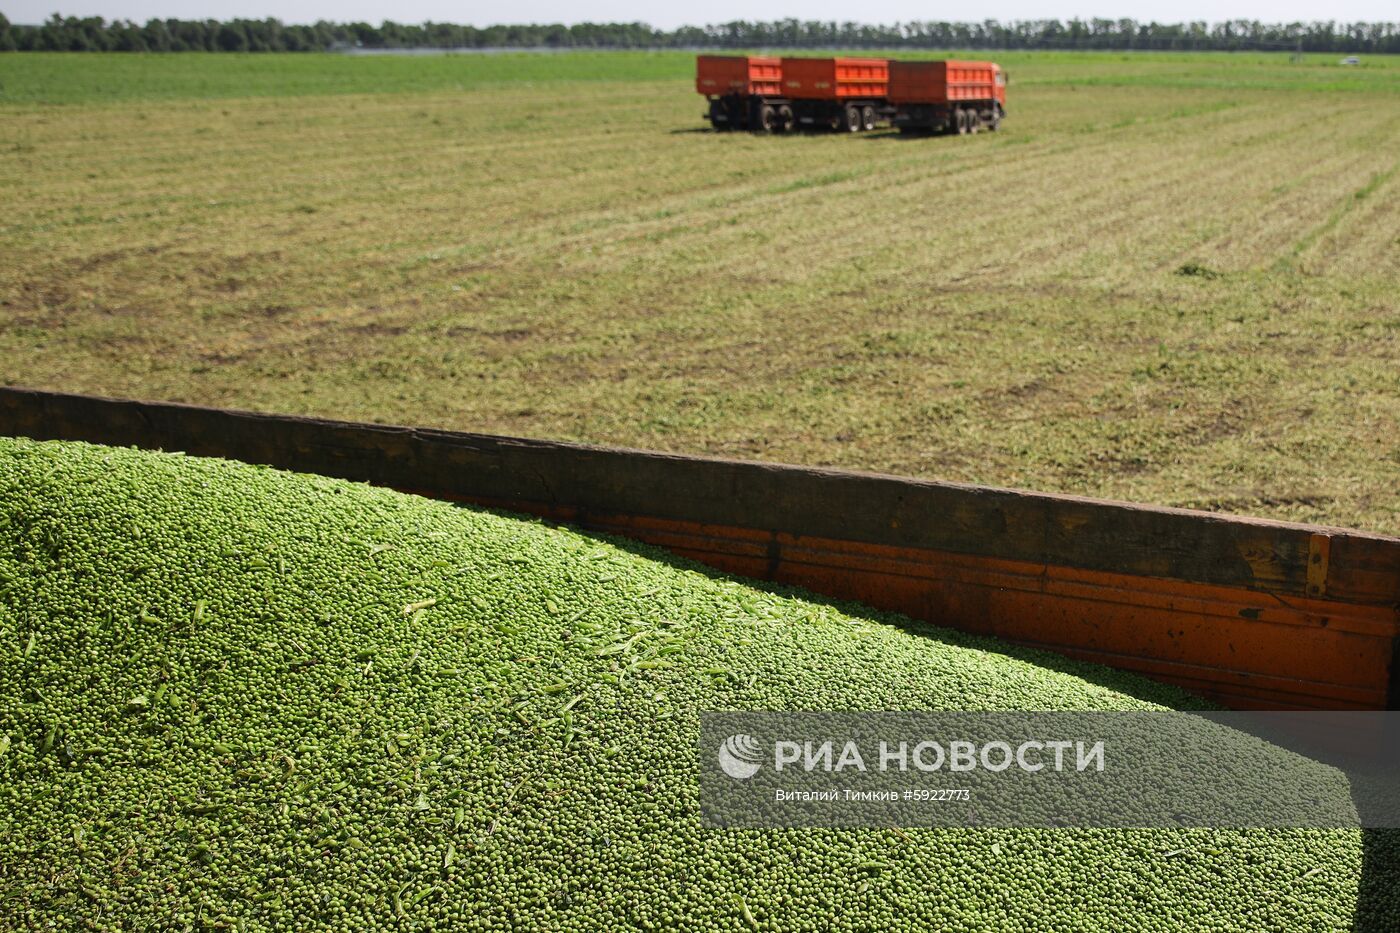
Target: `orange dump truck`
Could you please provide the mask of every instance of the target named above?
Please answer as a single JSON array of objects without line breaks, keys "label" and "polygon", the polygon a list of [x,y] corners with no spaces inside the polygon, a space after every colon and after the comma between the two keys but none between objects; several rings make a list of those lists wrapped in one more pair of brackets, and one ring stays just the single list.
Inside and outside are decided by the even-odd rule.
[{"label": "orange dump truck", "polygon": [[969,133],[984,128],[995,131],[1004,117],[1006,105],[1006,75],[996,63],[982,61],[942,60],[942,61],[890,62],[888,99],[894,109],[893,124],[903,132],[946,132]]},{"label": "orange dump truck", "polygon": [[981,128],[996,129],[1005,113],[1006,75],[995,62],[937,61],[902,62],[876,58],[837,57],[829,58],[700,55],[697,59],[696,89],[710,101],[705,116],[717,130],[744,129],[763,132],[826,128],[850,132],[869,131],[886,120],[906,132],[931,131],[974,132]]}]

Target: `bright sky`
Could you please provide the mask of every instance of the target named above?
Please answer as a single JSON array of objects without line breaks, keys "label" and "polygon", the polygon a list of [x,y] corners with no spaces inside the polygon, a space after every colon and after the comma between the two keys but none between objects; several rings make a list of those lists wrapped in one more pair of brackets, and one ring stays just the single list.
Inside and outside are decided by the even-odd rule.
[{"label": "bright sky", "polygon": [[771,20],[787,18],[885,23],[912,20],[978,21],[988,18],[1003,20],[1059,18],[1127,17],[1146,22],[1220,21],[1227,19],[1253,19],[1269,22],[1313,21],[1393,21],[1400,17],[1394,0],[1073,0],[1001,0],[993,5],[919,2],[915,0],[867,0],[855,6],[845,0],[712,0],[708,2],[661,5],[645,0],[515,0],[508,4],[466,4],[442,0],[181,0],[0,0],[0,10],[14,23],[39,23],[55,11],[69,15],[144,20],[151,18],[214,19],[274,17],[293,24],[318,20],[419,23],[427,20],[478,25],[538,22],[644,22],[663,28],[738,20]]}]

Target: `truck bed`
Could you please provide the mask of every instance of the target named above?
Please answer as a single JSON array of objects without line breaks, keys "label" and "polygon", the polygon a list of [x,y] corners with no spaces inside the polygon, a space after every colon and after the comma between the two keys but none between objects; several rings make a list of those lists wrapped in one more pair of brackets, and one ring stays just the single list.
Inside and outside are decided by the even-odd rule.
[{"label": "truck bed", "polygon": [[999,86],[997,80],[998,67],[993,63],[982,61],[943,60],[939,61],[894,61],[889,63],[889,100],[895,104],[936,104],[996,100],[1004,104],[1004,86]]},{"label": "truck bed", "polygon": [[777,96],[783,94],[781,60],[774,57],[701,55],[697,59],[696,90],[708,96],[720,96],[733,94],[749,96]]},{"label": "truck bed", "polygon": [[888,91],[890,61],[885,59],[863,58],[785,58],[781,60],[784,92],[793,99],[820,100],[883,99]]},{"label": "truck bed", "polygon": [[0,387],[0,434],[179,450],[380,484],[412,492],[524,512],[645,541],[725,571],[785,584],[1146,674],[1238,708],[1380,709],[1400,707],[1400,539],[1351,530],[961,484],[415,428],[340,422]]}]

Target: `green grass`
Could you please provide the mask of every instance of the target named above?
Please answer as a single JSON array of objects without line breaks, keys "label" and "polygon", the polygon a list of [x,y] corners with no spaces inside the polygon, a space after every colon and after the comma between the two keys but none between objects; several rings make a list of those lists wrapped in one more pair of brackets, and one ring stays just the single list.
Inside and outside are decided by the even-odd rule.
[{"label": "green grass", "polygon": [[0,901],[11,929],[349,929],[968,930],[1178,931],[1186,923],[1223,932],[1393,930],[1396,890],[1384,888],[1386,856],[1356,830],[701,830],[695,757],[700,710],[1042,710],[1200,708],[1180,691],[1118,672],[774,589],[750,587],[655,550],[366,486],[218,461],[95,446],[0,439]]},{"label": "green grass", "polygon": [[[0,55],[0,107],[7,103],[84,103],[126,100],[157,100],[465,91],[514,85],[617,81],[685,80],[693,76],[694,53],[634,51],[558,53],[515,52],[434,56],[354,56],[307,54],[86,54],[44,53]],[[1340,66],[1336,55],[1308,55],[1301,64],[1290,63],[1286,55],[1247,53],[1071,52],[897,51],[860,53],[913,59],[950,56],[996,59],[1014,73],[1017,84],[1202,88],[1260,88],[1371,93],[1400,91],[1400,63],[1388,56],[1368,56],[1361,67]],[[800,51],[789,54],[815,55],[819,52]]]},{"label": "green grass", "polygon": [[330,56],[0,56],[0,314],[5,383],[856,468],[1243,512],[1399,532],[1400,281],[1400,62],[1375,56],[1346,69],[1332,56],[1059,53],[998,55],[1012,75],[1009,118],[997,135],[904,140],[892,134],[761,138],[706,132],[689,56],[672,52],[355,59]]},{"label": "green grass", "polygon": [[0,56],[0,103],[80,103],[126,100],[158,100],[463,91],[506,85],[682,78],[693,65],[693,58],[671,53],[625,52],[559,54],[515,53],[438,56],[354,56],[323,54],[95,54],[82,57],[58,52]]}]

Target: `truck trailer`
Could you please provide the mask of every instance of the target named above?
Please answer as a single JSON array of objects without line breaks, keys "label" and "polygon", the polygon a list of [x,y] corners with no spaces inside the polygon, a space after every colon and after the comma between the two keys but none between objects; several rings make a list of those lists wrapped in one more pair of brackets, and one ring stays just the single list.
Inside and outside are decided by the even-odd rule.
[{"label": "truck trailer", "polygon": [[785,58],[781,59],[783,87],[798,127],[830,128],[848,132],[870,131],[894,114],[888,100],[890,61],[883,59],[861,58]]},{"label": "truck trailer", "polygon": [[1152,676],[1238,709],[1400,710],[1400,539],[1360,531],[937,481],[474,434],[93,397],[0,386],[0,435],[172,450],[332,476],[579,525],[594,532],[639,539],[714,568],[910,616],[937,625],[993,636]]},{"label": "truck trailer", "polygon": [[800,128],[826,128],[854,132],[871,130],[893,116],[894,110],[887,100],[889,63],[886,59],[854,58],[771,58],[767,57],[702,55],[697,57],[696,90],[708,98],[709,108],[705,116],[716,130],[745,129],[761,132],[785,132]]},{"label": "truck trailer", "polygon": [[894,110],[893,123],[902,133],[941,132],[971,133],[983,128],[996,131],[1005,113],[1006,95],[1006,75],[996,63],[980,61],[943,60],[937,61],[889,62],[889,101]]},{"label": "truck trailer", "polygon": [[789,107],[780,115],[779,108],[783,103],[781,60],[773,57],[746,56],[700,55],[697,59],[696,89],[709,99],[708,119],[716,130],[749,129],[765,132],[788,129],[792,121],[792,112]]},{"label": "truck trailer", "polygon": [[841,57],[831,58],[698,55],[696,89],[709,100],[706,118],[716,130],[746,129],[758,132],[785,132],[797,129],[831,129],[848,132],[870,131],[887,121],[904,132],[947,131],[965,133],[997,128],[1005,113],[1005,74],[996,63],[965,61],[898,62],[884,59]]}]

